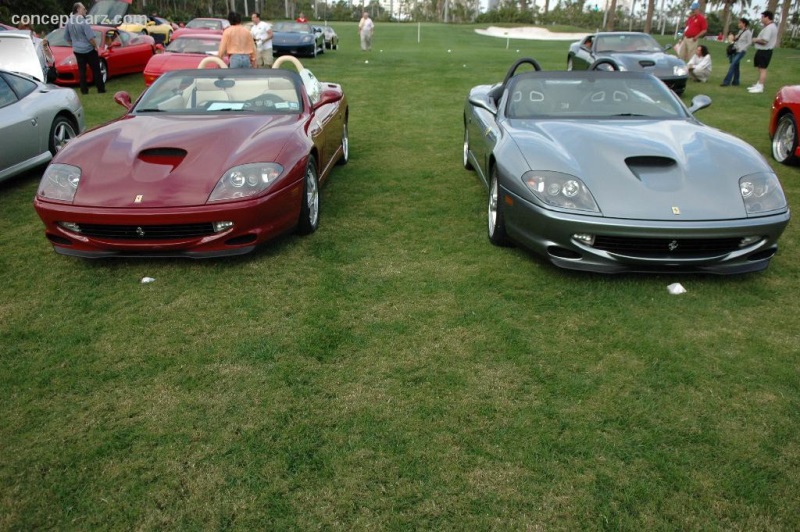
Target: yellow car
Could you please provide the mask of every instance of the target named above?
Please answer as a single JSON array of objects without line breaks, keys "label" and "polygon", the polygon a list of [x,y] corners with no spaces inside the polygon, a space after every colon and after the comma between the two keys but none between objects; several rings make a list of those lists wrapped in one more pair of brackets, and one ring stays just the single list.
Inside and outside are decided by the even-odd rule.
[{"label": "yellow car", "polygon": [[167,20],[157,16],[139,15],[126,15],[124,19],[124,23],[119,26],[121,30],[133,33],[145,34],[152,36],[157,43],[167,44],[171,41],[173,32],[173,25]]}]

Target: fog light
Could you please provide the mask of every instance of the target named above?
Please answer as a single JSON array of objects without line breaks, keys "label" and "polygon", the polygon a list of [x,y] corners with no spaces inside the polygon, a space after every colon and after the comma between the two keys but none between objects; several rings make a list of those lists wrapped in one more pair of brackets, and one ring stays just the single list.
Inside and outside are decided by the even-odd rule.
[{"label": "fog light", "polygon": [[217,222],[213,222],[213,228],[216,233],[220,232],[225,231],[233,227],[234,223],[231,221],[219,221]]},{"label": "fog light", "polygon": [[77,233],[81,233],[81,229],[79,225],[77,223],[69,222],[58,222],[57,225],[66,230]]},{"label": "fog light", "polygon": [[760,241],[763,238],[760,236],[746,236],[748,237],[744,237],[740,240],[739,247],[742,248],[747,247],[756,243]]},{"label": "fog light", "polygon": [[595,239],[595,235],[579,233],[580,234],[573,234],[572,237],[575,240],[581,243],[591,246],[594,244]]}]

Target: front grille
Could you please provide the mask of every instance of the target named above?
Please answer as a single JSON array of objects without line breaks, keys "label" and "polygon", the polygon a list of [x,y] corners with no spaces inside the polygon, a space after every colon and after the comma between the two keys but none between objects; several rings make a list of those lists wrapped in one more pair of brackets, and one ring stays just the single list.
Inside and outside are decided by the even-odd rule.
[{"label": "front grille", "polygon": [[214,235],[212,223],[199,223],[197,224],[167,225],[112,225],[80,224],[80,234],[93,237],[121,240],[160,240],[193,238]]},{"label": "front grille", "polygon": [[681,239],[637,238],[609,236],[596,236],[593,247],[607,252],[631,257],[652,258],[697,258],[719,256],[738,250],[741,238],[705,239]]}]

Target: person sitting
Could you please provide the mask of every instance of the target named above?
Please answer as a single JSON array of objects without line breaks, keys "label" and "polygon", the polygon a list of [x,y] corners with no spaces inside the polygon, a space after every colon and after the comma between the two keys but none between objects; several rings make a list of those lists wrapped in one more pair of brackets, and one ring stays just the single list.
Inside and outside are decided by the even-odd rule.
[{"label": "person sitting", "polygon": [[689,75],[693,80],[701,82],[706,82],[710,76],[712,68],[712,62],[710,53],[705,45],[698,45],[695,53],[690,59],[687,65],[689,71]]}]

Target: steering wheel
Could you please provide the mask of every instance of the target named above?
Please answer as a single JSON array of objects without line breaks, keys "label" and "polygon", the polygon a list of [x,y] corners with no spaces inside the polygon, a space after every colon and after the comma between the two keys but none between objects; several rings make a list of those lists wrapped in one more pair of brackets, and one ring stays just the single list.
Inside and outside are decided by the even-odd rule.
[{"label": "steering wheel", "polygon": [[228,68],[228,67],[223,60],[216,56],[209,56],[202,59],[198,65],[198,69],[204,69],[207,65],[212,64],[216,65],[220,68]]},{"label": "steering wheel", "polygon": [[278,104],[287,101],[277,95],[269,93],[264,93],[245,102],[245,108],[260,108],[269,109],[273,108]]}]

